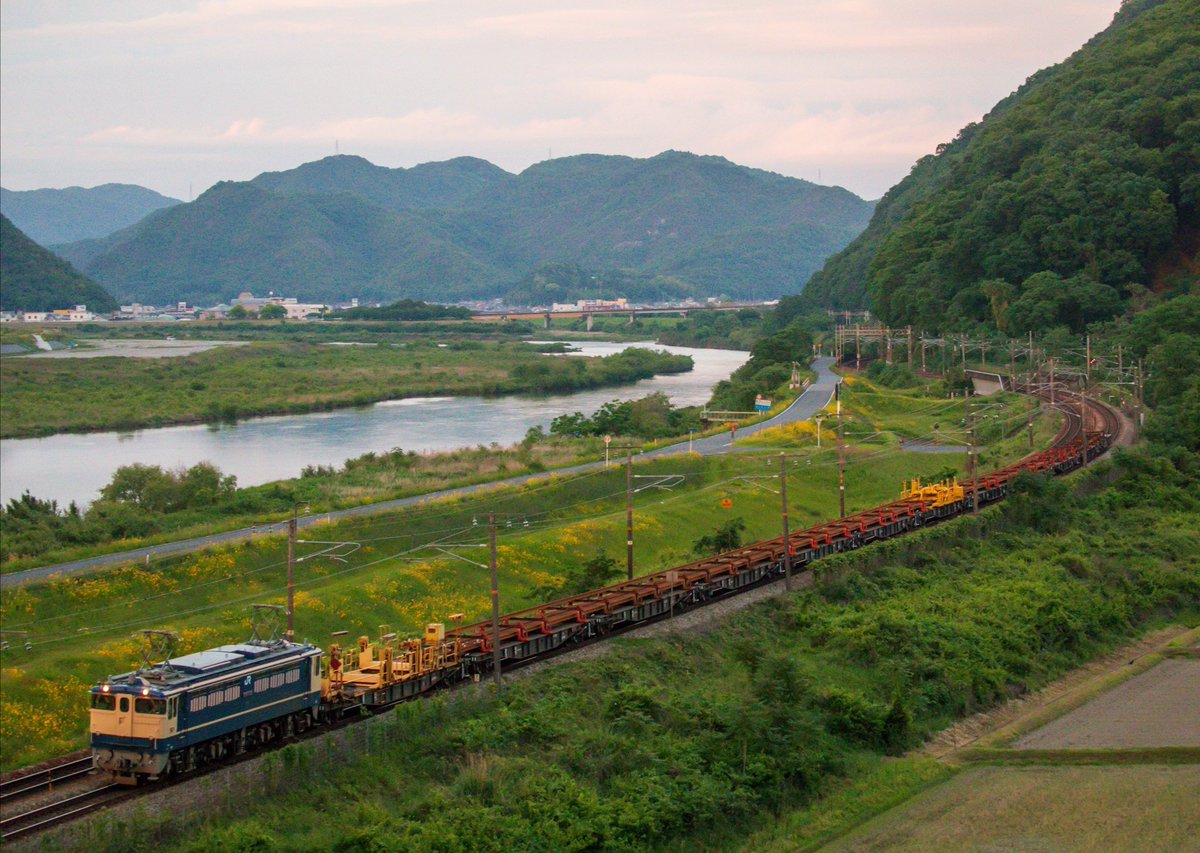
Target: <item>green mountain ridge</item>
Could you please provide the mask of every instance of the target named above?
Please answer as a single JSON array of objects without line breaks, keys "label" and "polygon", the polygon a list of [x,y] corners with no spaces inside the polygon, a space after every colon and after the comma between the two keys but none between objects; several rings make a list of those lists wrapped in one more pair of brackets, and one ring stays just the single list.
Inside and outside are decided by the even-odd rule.
[{"label": "green mountain ridge", "polygon": [[573,264],[593,270],[628,270],[642,276],[676,278],[697,295],[724,293],[740,298],[771,297],[797,289],[826,256],[847,243],[866,223],[872,206],[852,193],[737,165],[721,158],[667,151],[650,159],[589,155],[546,161],[513,176],[479,159],[463,158],[401,170],[384,169],[357,157],[328,158],[285,172],[263,174],[248,183],[219,183],[193,202],[153,214],[138,224],[104,238],[54,248],[122,297],[152,303],[180,300],[202,303],[225,300],[243,290],[284,292],[308,300],[420,298],[445,302],[499,296],[542,264]]},{"label": "green mountain ridge", "polygon": [[1116,315],[1142,300],[1146,291],[1179,292],[1196,280],[1196,235],[1200,227],[1200,5],[1194,0],[1125,3],[1112,24],[1064,62],[1038,72],[978,123],[964,127],[955,140],[917,162],[908,176],[882,198],[867,229],[812,277],[801,296],[806,308],[870,308],[887,323],[964,329],[981,324],[1038,329],[1063,325],[1075,329]]},{"label": "green mountain ridge", "polygon": [[118,305],[110,294],[92,280],[82,275],[66,261],[34,242],[6,217],[0,213],[0,311],[48,311],[73,307],[78,304],[86,304],[91,311],[104,312],[114,310]]},{"label": "green mountain ridge", "polygon": [[182,203],[178,200],[137,185],[110,183],[90,188],[75,187],[16,191],[0,188],[0,210],[29,238],[44,246],[102,237],[138,222],[153,211]]},{"label": "green mountain ridge", "polygon": [[292,170],[260,174],[251,181],[258,186],[280,194],[351,193],[392,211],[431,208],[454,208],[476,192],[515,176],[480,158],[462,157],[441,162],[421,164],[407,169],[378,166],[359,156],[340,155],[304,164]]}]

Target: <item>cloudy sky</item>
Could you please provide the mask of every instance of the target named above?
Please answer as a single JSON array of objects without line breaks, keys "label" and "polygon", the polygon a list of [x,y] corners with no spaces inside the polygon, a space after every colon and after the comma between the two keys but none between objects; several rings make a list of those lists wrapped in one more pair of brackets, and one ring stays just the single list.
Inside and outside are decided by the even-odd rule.
[{"label": "cloudy sky", "polygon": [[223,179],[243,179],[335,153],[355,153],[385,166],[404,166],[461,155],[480,156],[514,172],[547,158],[588,152],[648,156],[669,148],[721,155],[739,163],[847,188],[873,199],[906,174],[912,163],[1013,90],[1032,72],[1066,57],[1111,20],[1120,0],[670,0],[559,2],[454,0],[4,0],[0,8],[0,179],[9,190],[129,181],[184,199]]}]

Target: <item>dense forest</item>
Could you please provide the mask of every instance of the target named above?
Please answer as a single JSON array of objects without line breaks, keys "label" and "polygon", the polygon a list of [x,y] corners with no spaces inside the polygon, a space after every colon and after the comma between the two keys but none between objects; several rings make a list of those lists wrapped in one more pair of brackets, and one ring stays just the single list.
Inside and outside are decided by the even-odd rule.
[{"label": "dense forest", "polygon": [[979,123],[966,126],[954,140],[916,163],[911,173],[881,200],[869,228],[810,281],[804,299],[810,306],[869,307],[888,324],[960,329],[981,325],[1020,332],[1064,326],[1076,332],[1161,296],[1177,295],[1195,284],[1200,231],[1200,33],[1195,24],[1200,7],[1194,0],[1126,3],[1110,27],[1061,64],[1037,73]]},{"label": "dense forest", "polygon": [[23,233],[6,216],[0,215],[0,309],[8,311],[47,311],[74,307],[78,304],[86,304],[92,311],[109,311],[118,307],[113,297],[93,281],[78,272],[66,261],[40,246]]}]

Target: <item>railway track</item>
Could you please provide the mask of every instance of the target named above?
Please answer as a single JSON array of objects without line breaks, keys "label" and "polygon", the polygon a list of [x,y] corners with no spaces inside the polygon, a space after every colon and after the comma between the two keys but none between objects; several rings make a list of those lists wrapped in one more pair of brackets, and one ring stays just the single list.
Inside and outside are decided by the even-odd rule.
[{"label": "railway track", "polygon": [[117,784],[105,784],[98,787],[55,799],[50,802],[41,804],[0,819],[0,842],[9,843],[19,838],[52,828],[136,795],[137,791]]},{"label": "railway track", "polygon": [[[868,510],[808,531],[796,531],[786,547],[781,539],[762,541],[708,560],[651,575],[505,617],[505,635],[515,641],[528,641],[535,630],[528,623],[541,619],[544,628],[549,610],[570,611],[574,620],[584,607],[609,597],[632,598],[635,607],[653,598],[672,598],[672,615],[685,608],[673,609],[682,575],[683,590],[695,582],[688,574],[707,573],[711,582],[716,569],[738,580],[718,591],[717,596],[687,599],[686,609],[694,609],[779,579],[778,563],[782,554],[807,540],[816,548],[825,548],[812,534],[819,529],[826,537],[832,529],[846,541],[838,544],[837,552],[898,535],[896,503]],[[1074,393],[1055,399],[1054,406],[1065,418],[1049,449],[1029,456],[1014,465],[961,484],[980,505],[998,500],[996,488],[1020,470],[1038,470],[1065,474],[1106,451],[1118,438],[1122,424],[1116,412],[1106,405]],[[37,833],[130,798],[179,784],[296,741],[320,736],[359,720],[359,716],[343,716],[301,735],[213,763],[182,776],[169,776],[138,788],[106,784],[83,791],[66,791],[64,796],[0,818],[0,839],[7,841]],[[85,778],[91,771],[91,757],[68,756],[53,765],[6,779],[0,791],[7,812],[12,804],[51,792],[56,786]],[[570,644],[545,649],[525,659],[505,657],[504,670],[509,671],[661,619],[666,611],[649,609],[638,620],[572,640]],[[487,622],[459,629],[460,639],[473,640],[478,633],[479,649],[488,652]],[[374,713],[424,691],[359,709]],[[432,683],[428,689],[452,689],[457,683],[445,681]],[[949,518],[929,518],[928,524],[938,523]],[[859,527],[870,535],[859,539]],[[1048,396],[1037,391],[1036,395],[1048,401]],[[763,568],[774,561],[776,569]]]},{"label": "railway track", "polygon": [[39,793],[51,790],[57,785],[89,775],[93,768],[93,760],[90,754],[65,756],[43,768],[13,776],[0,782],[0,809]]}]

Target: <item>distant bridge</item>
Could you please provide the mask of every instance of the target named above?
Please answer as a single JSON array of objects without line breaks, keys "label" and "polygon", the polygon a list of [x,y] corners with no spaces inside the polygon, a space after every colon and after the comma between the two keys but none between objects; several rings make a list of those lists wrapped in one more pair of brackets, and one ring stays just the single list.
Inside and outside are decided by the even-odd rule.
[{"label": "distant bridge", "polygon": [[692,312],[703,311],[736,311],[748,309],[774,308],[774,303],[757,303],[716,303],[701,305],[682,305],[647,307],[612,307],[580,308],[563,311],[549,311],[515,310],[480,312],[474,314],[471,319],[481,321],[505,322],[519,320],[543,320],[545,328],[549,328],[552,319],[586,319],[586,329],[591,332],[595,316],[619,316],[628,317],[628,322],[631,326],[638,315],[675,315],[686,317]]}]

